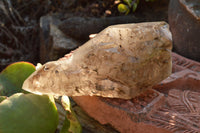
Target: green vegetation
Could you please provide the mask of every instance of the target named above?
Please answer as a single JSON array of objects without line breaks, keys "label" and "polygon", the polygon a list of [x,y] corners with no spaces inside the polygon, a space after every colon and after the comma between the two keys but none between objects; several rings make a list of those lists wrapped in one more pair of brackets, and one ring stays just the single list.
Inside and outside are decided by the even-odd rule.
[{"label": "green vegetation", "polygon": [[46,95],[40,96],[41,95],[30,94],[16,93],[0,103],[0,132],[3,133],[54,133],[56,129],[58,122],[58,114],[57,109],[55,105],[54,100],[52,97]]},{"label": "green vegetation", "polygon": [[10,96],[15,93],[21,92],[25,92],[25,91],[21,89],[24,81],[29,75],[35,71],[35,66],[33,64],[26,62],[16,62],[18,63],[13,63],[13,64],[6,67],[0,74],[0,95],[3,96]]},{"label": "green vegetation", "polygon": [[[57,104],[54,100],[54,97],[50,95],[40,95],[32,94],[21,89],[24,81],[27,77],[35,71],[35,66],[27,62],[18,62],[10,65],[3,70],[0,74],[0,133],[54,133],[58,131],[61,133],[81,133],[82,129],[71,107],[69,98],[66,96],[62,99],[61,104],[61,108],[65,111],[64,115],[65,119],[61,122],[59,121],[62,116],[58,117],[60,114],[60,110],[57,106]],[[63,125],[59,125],[61,128],[58,129],[58,123],[63,123]]]},{"label": "green vegetation", "polygon": [[[126,15],[130,13],[130,11],[135,12],[138,6],[140,0],[121,0],[119,5],[118,6],[118,10],[120,13],[124,13]],[[144,0],[147,2],[153,2],[156,0]]]}]

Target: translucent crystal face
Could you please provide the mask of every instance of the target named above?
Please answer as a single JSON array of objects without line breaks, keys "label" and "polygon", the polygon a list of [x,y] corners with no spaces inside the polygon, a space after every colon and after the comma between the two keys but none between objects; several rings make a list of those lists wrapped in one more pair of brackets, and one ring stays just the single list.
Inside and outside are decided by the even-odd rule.
[{"label": "translucent crystal face", "polygon": [[128,99],[138,95],[148,88],[149,88],[166,78],[171,74],[171,55],[172,41],[171,34],[168,27],[168,24],[164,22],[152,22],[150,23],[128,24],[111,26],[100,32],[97,36],[90,40],[70,54],[57,61],[49,62],[45,64],[35,72],[24,82],[23,89],[36,93],[40,92],[44,94],[65,95],[71,96],[92,95],[107,97],[112,97]]}]

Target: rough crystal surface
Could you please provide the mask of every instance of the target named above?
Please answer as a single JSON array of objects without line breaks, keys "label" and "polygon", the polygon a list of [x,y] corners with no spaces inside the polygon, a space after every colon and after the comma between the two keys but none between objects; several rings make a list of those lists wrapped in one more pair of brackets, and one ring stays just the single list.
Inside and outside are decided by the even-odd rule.
[{"label": "rough crystal surface", "polygon": [[94,95],[106,97],[129,99],[138,95],[147,89],[158,83],[169,76],[172,68],[171,57],[172,39],[171,34],[168,28],[168,24],[164,22],[151,22],[149,23],[127,24],[110,26],[101,32],[96,36],[77,49],[72,53],[60,60],[46,63],[26,80],[23,86],[23,89],[33,92],[37,92],[58,95],[78,96],[85,95]]}]

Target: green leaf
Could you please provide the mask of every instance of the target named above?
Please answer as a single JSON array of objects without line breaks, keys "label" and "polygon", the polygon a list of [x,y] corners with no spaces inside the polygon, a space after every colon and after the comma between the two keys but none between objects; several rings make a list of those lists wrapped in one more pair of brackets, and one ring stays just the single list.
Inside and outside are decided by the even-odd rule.
[{"label": "green leaf", "polygon": [[61,99],[62,105],[67,112],[63,126],[61,131],[59,132],[62,133],[81,133],[82,131],[81,125],[80,124],[77,118],[76,117],[75,112],[72,110],[69,98],[66,96],[62,96],[62,101]]},{"label": "green leaf", "polygon": [[56,129],[58,122],[58,114],[57,109],[55,105],[54,100],[52,96],[42,95],[43,96],[32,94],[27,94],[17,93],[4,100],[0,103],[0,133],[54,133]]},{"label": "green leaf", "polygon": [[123,0],[124,4],[125,3],[131,8],[133,0]]},{"label": "green leaf", "polygon": [[137,8],[138,4],[136,3],[134,3],[133,6],[132,11],[135,12]]},{"label": "green leaf", "polygon": [[144,0],[147,2],[154,2],[156,0]]},{"label": "green leaf", "polygon": [[0,96],[0,103],[8,97],[5,96]]},{"label": "green leaf", "polygon": [[20,88],[22,87],[22,86],[25,79],[31,74],[35,71],[35,66],[30,63],[26,62],[16,62],[18,63],[14,63],[5,68],[0,74],[0,95],[4,95],[9,96],[15,93],[20,92],[26,92]]},{"label": "green leaf", "polygon": [[122,13],[128,14],[130,11],[129,7],[127,5],[123,4],[119,4],[118,6],[118,10],[121,14]]},{"label": "green leaf", "polygon": [[140,1],[141,0],[136,0],[135,4],[136,3],[138,5]]}]

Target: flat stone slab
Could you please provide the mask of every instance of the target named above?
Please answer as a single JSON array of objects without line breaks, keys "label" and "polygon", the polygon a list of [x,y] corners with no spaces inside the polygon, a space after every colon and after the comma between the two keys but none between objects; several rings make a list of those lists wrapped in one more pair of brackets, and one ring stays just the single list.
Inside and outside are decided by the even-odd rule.
[{"label": "flat stone slab", "polygon": [[[161,104],[164,99],[163,94],[160,93],[154,90],[149,90],[150,94],[146,93],[133,99],[129,100],[116,99],[106,98],[91,96],[87,96],[73,97],[73,100],[81,107],[91,116],[102,124],[110,124],[116,129],[121,132],[126,133],[136,132],[137,133],[142,133],[147,132],[146,129],[150,129],[155,133],[166,132],[165,129],[157,128],[151,125],[145,124],[146,116],[153,107],[154,105],[156,109],[157,105]],[[146,97],[146,101],[142,100],[142,97]]]},{"label": "flat stone slab", "polygon": [[[178,55],[174,53],[173,56],[173,68],[179,66],[175,73],[170,76],[159,84],[153,87],[154,89],[149,90],[142,94],[130,100],[116,99],[91,96],[72,97],[73,99],[85,112],[98,121],[102,124],[110,124],[116,129],[120,132],[125,133],[175,133],[180,133],[184,132],[193,133],[199,133],[200,131],[200,74],[197,68],[200,68],[200,64],[198,62],[194,62]],[[181,65],[186,63],[191,65]],[[181,61],[185,61],[181,63]]]},{"label": "flat stone slab", "polygon": [[191,69],[189,70],[195,71],[199,73],[200,73],[200,63],[196,61],[186,58],[177,54],[173,52],[172,55],[173,68],[172,69],[173,73],[176,72],[186,69]]}]

